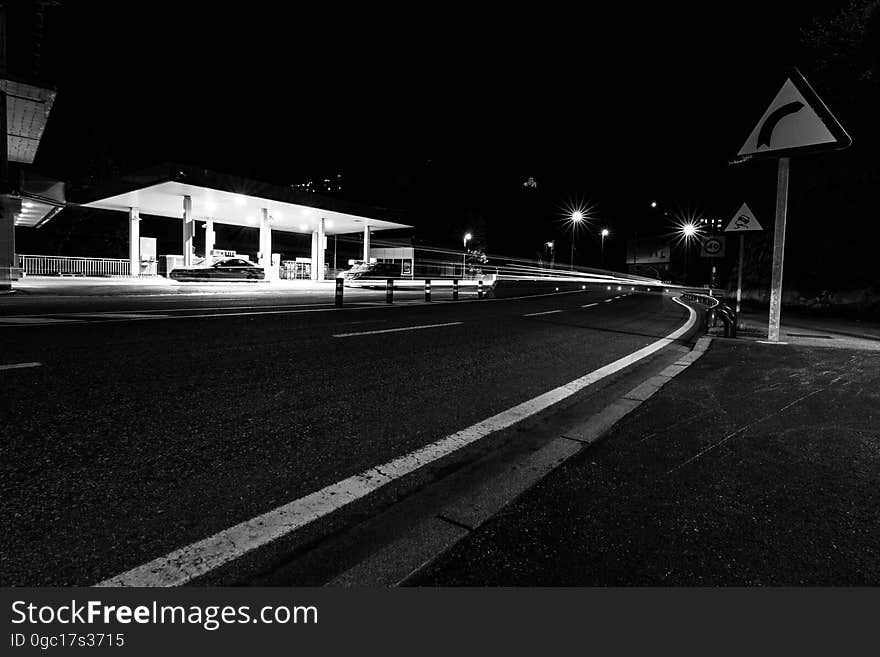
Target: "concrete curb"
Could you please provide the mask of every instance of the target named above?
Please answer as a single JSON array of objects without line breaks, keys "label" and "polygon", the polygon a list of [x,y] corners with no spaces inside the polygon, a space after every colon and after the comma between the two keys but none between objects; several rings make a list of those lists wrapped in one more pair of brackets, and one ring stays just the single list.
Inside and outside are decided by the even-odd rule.
[{"label": "concrete curb", "polygon": [[608,434],[615,425],[705,353],[712,341],[710,336],[700,337],[692,350],[654,376],[643,382],[597,413],[567,429],[564,433],[527,457],[499,472],[474,490],[452,500],[432,516],[328,582],[326,586],[352,587],[375,586],[384,587],[404,585],[426,567],[458,542],[487,521],[559,466]]}]

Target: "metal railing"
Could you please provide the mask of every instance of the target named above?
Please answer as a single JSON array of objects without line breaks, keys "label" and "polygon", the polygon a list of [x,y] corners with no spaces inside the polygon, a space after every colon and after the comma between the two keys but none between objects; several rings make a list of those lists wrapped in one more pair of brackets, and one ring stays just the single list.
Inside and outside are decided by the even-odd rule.
[{"label": "metal railing", "polygon": [[707,311],[704,316],[703,327],[706,332],[710,326],[715,326],[719,316],[724,324],[724,337],[735,338],[737,333],[737,320],[736,313],[719,299],[709,295],[689,292],[681,293],[681,299],[706,306]]},{"label": "metal railing", "polygon": [[18,266],[26,275],[45,276],[83,276],[106,277],[131,277],[131,270],[130,261],[125,259],[32,255],[16,254]]},{"label": "metal railing", "polygon": [[680,298],[686,301],[690,301],[704,305],[711,310],[720,304],[720,300],[710,295],[690,292],[683,292]]}]

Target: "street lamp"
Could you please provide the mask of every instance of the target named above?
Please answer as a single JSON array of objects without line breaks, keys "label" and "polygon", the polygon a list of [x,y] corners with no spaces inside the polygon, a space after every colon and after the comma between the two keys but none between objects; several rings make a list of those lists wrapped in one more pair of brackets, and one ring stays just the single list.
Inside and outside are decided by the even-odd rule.
[{"label": "street lamp", "polygon": [[601,267],[604,267],[604,246],[605,238],[609,235],[609,231],[607,228],[603,228],[601,232]]},{"label": "street lamp", "polygon": [[691,240],[695,238],[699,231],[698,227],[691,221],[681,224],[679,228],[685,247],[685,257],[684,278],[684,282],[687,283],[688,277],[689,251],[689,244]]},{"label": "street lamp", "polygon": [[467,233],[464,235],[463,242],[465,252],[463,255],[463,261],[462,278],[465,278],[466,274],[466,265],[467,245],[468,241],[472,239],[471,233]]},{"label": "street lamp", "polygon": [[555,245],[554,241],[549,241],[544,244],[550,249],[551,261],[551,269],[555,267]]},{"label": "street lamp", "polygon": [[576,227],[584,220],[584,214],[580,210],[576,210],[571,214],[570,218],[572,229],[571,252],[571,256],[570,261],[571,269],[573,272],[573,260],[574,244]]}]

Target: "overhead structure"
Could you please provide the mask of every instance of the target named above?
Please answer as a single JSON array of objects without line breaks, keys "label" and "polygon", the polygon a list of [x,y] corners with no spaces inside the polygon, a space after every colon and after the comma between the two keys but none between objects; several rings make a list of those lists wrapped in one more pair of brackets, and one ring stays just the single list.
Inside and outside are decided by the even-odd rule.
[{"label": "overhead structure", "polygon": [[0,79],[0,91],[4,92],[6,97],[8,161],[32,165],[57,94],[56,90],[9,79]]},{"label": "overhead structure", "polygon": [[22,176],[28,166],[33,164],[57,93],[43,77],[43,60],[50,50],[44,49],[44,27],[47,19],[61,3],[48,0],[26,0],[18,2],[0,2],[0,294],[11,291],[11,283],[20,275],[15,262],[15,226],[37,226],[57,212],[59,205],[54,195],[32,198],[25,195]]},{"label": "overhead structure", "polygon": [[[312,279],[324,280],[324,251],[327,245],[327,236],[346,233],[363,234],[367,245],[372,231],[412,228],[412,226],[385,217],[398,215],[390,210],[368,208],[340,200],[297,191],[289,187],[269,184],[195,168],[176,165],[165,165],[155,169],[121,179],[108,186],[90,191],[79,204],[86,207],[178,219],[183,221],[182,247],[185,267],[190,265],[193,255],[194,220],[204,221],[213,246],[214,224],[225,224],[260,229],[259,263],[269,272],[271,268],[271,231],[280,231],[312,235]],[[135,231],[132,230],[131,255],[135,255]]]}]

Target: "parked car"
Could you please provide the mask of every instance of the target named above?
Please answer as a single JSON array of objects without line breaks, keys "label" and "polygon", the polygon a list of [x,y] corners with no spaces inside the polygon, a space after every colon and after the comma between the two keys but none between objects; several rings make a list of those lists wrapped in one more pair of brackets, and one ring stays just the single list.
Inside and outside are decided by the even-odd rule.
[{"label": "parked car", "polygon": [[199,281],[208,280],[231,281],[242,281],[261,280],[265,278],[265,272],[262,267],[242,258],[224,258],[207,267],[181,268],[175,268],[169,273],[170,278],[179,281]]},{"label": "parked car", "polygon": [[355,264],[353,267],[338,274],[337,278],[343,278],[347,281],[352,280],[377,280],[398,279],[402,278],[402,266],[400,262],[375,262],[371,263],[363,263]]}]

